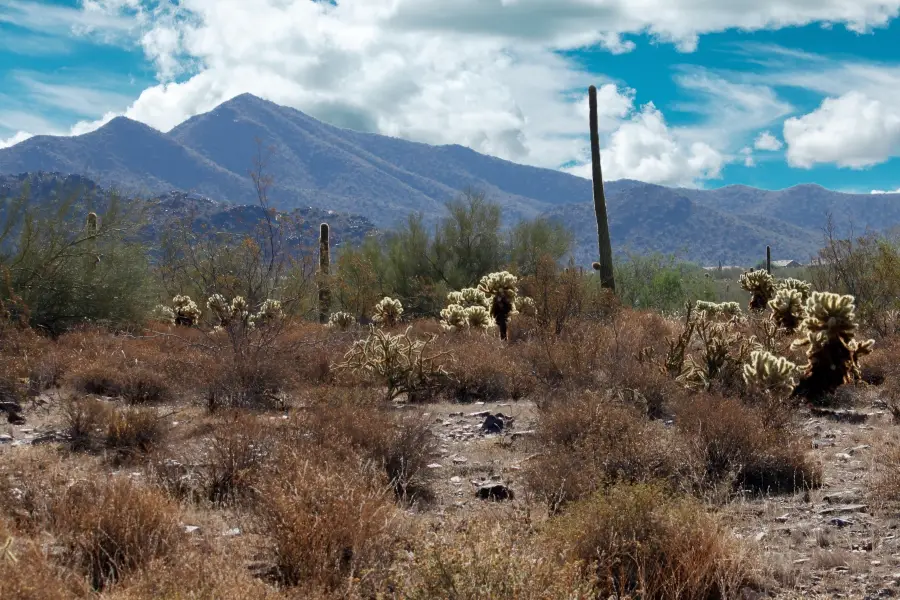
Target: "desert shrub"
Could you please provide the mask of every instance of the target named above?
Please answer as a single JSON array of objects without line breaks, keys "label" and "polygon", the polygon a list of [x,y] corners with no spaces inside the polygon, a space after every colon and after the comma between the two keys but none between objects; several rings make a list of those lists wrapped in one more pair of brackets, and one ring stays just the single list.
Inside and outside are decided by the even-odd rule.
[{"label": "desert shrub", "polygon": [[113,409],[105,402],[90,398],[79,399],[69,398],[64,401],[62,407],[63,432],[66,438],[68,447],[72,451],[91,451],[98,447],[100,437],[109,419],[109,414]]},{"label": "desert shrub", "polygon": [[114,478],[108,481],[81,481],[68,488],[52,507],[51,528],[66,549],[69,559],[86,574],[94,588],[99,589],[119,580],[124,574],[135,571],[156,558],[164,556],[176,546],[180,537],[176,508],[163,494],[153,489],[141,487],[125,478]]},{"label": "desert shrub", "polygon": [[550,547],[559,549],[568,560],[588,565],[597,588],[597,597],[637,597],[651,599],[703,600],[736,597],[740,588],[750,581],[752,565],[746,552],[722,525],[695,501],[655,484],[620,484],[601,491],[570,507],[565,514],[555,519],[548,531]]},{"label": "desert shrub", "polygon": [[138,454],[147,454],[159,448],[165,440],[166,431],[156,411],[148,408],[130,407],[106,412],[104,446],[117,454],[119,458],[126,459]]},{"label": "desert shrub", "polygon": [[538,442],[543,449],[541,454],[529,461],[526,474],[530,489],[554,510],[566,503],[581,499],[604,487],[619,481],[640,482],[662,479],[677,479],[683,468],[684,453],[679,447],[678,441],[661,423],[648,421],[637,409],[614,402],[596,393],[582,392],[546,404],[542,410],[537,428]]},{"label": "desert shrub", "polygon": [[518,600],[557,599],[579,600],[597,597],[595,591],[576,563],[565,563],[535,544],[532,533],[515,521],[499,525],[491,517],[486,522],[479,520],[428,533],[418,541],[408,559],[398,564],[395,586],[402,598],[425,600],[435,598],[464,598],[473,600],[514,599]]},{"label": "desert shrub", "polygon": [[319,448],[327,448],[334,458],[350,461],[362,459],[381,469],[400,500],[408,502],[431,499],[433,473],[427,466],[432,460],[432,455],[436,447],[436,440],[430,430],[431,420],[418,414],[399,414],[385,407],[376,397],[357,390],[343,394],[328,394],[316,402],[307,413],[298,433],[303,444],[307,443]]},{"label": "desert shrub", "polygon": [[121,398],[130,404],[149,404],[165,402],[174,398],[168,379],[156,370],[142,364],[128,365],[126,360],[115,361],[107,359],[85,365],[71,372],[66,379],[76,391],[96,395]]},{"label": "desert shrub", "polygon": [[447,361],[447,368],[453,375],[446,378],[441,393],[449,399],[461,402],[511,400],[521,399],[532,392],[536,382],[530,371],[527,361],[521,356],[520,347],[512,347],[493,337],[476,336],[472,337],[461,337],[447,336],[436,341],[437,348],[448,351],[451,357]]},{"label": "desert shrub", "polygon": [[787,411],[773,412],[761,407],[749,407],[738,400],[707,394],[699,394],[679,402],[676,408],[676,424],[686,438],[698,470],[696,474],[701,487],[713,486],[723,482],[731,483],[739,490],[747,489],[762,492],[783,493],[821,485],[822,477],[821,468],[808,457],[809,445],[790,423],[790,416]]},{"label": "desert shrub", "polygon": [[869,481],[869,496],[873,502],[883,507],[892,505],[900,500],[900,445],[893,439],[889,437],[880,443],[874,455],[875,458]]},{"label": "desert shrub", "polygon": [[601,323],[586,320],[571,324],[560,336],[545,330],[540,330],[528,344],[519,344],[516,349],[527,362],[533,375],[543,387],[553,389],[563,388],[572,389],[591,387],[601,380],[600,368],[605,361],[604,352],[606,348],[604,338],[608,335],[608,331]]},{"label": "desert shrub", "polygon": [[259,356],[242,360],[232,355],[210,357],[204,363],[206,368],[203,375],[203,385],[207,408],[211,411],[235,408],[266,409],[278,408],[282,405],[283,399],[280,393],[289,379],[288,368],[282,361],[273,357],[271,361]]},{"label": "desert shrub", "polygon": [[69,600],[73,598],[88,598],[89,590],[82,580],[53,562],[46,549],[34,540],[22,537],[0,518],[0,577],[0,597],[21,600]]},{"label": "desert shrub", "polygon": [[[0,213],[0,269],[7,275],[0,280],[0,301],[16,307],[14,318],[25,316],[32,326],[57,334],[82,322],[101,322],[117,327],[140,324],[150,308],[151,284],[145,249],[133,239],[142,219],[136,204],[128,205],[116,197],[98,197],[93,190],[63,184],[53,194],[32,196],[34,182],[28,181],[10,207]],[[84,220],[95,201],[102,209],[101,225],[91,226]]]},{"label": "desert shrub", "polygon": [[269,458],[275,443],[275,438],[271,429],[264,426],[256,416],[233,413],[213,432],[207,456],[208,465],[202,484],[205,489],[208,500],[215,503],[233,503],[250,497],[261,473],[261,468],[265,460]]},{"label": "desert shrub", "polygon": [[441,363],[447,354],[431,352],[429,345],[433,342],[433,337],[423,340],[415,339],[410,335],[411,327],[402,334],[392,334],[372,326],[366,339],[356,341],[345,356],[343,361],[336,365],[337,369],[368,375],[380,384],[386,386],[386,399],[390,401],[406,393],[408,400],[414,400],[421,395],[427,396],[448,374]]},{"label": "desert shrub", "polygon": [[370,587],[379,579],[376,572],[386,570],[391,561],[394,523],[397,515],[389,490],[385,489],[383,480],[361,466],[332,460],[323,452],[316,452],[312,449],[292,450],[284,448],[277,460],[273,460],[260,487],[260,498],[255,509],[261,532],[269,541],[277,577],[284,585],[297,586],[312,593]]}]

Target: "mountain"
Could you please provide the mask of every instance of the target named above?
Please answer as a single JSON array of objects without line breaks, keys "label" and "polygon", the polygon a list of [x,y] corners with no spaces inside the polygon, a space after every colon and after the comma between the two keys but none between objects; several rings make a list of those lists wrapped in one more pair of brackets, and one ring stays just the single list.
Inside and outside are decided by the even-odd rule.
[{"label": "mountain", "polygon": [[[264,157],[264,172],[274,180],[269,195],[272,205],[287,211],[310,207],[363,216],[382,229],[398,225],[410,212],[422,212],[432,224],[445,212],[444,203],[468,187],[482,192],[503,207],[506,224],[541,215],[561,221],[577,234],[576,257],[581,264],[595,259],[596,236],[590,181],[558,171],[525,166],[481,154],[459,145],[434,146],[375,134],[352,131],[325,124],[301,112],[244,93],[164,133],[125,118],[116,118],[95,132],[73,137],[39,136],[0,151],[0,176],[41,171],[81,175],[134,196],[157,197],[175,190],[238,205],[254,205],[257,196],[250,174],[256,156]],[[855,195],[830,191],[815,185],[802,185],[775,192],[736,185],[710,190],[672,188],[623,180],[606,183],[612,239],[617,251],[678,253],[682,258],[708,263],[755,263],[770,244],[776,258],[806,259],[820,247],[827,213],[844,231],[900,225],[900,195]]]},{"label": "mountain", "polygon": [[[225,233],[234,235],[249,234],[264,218],[263,209],[258,205],[241,205],[227,204],[193,193],[172,191],[147,199],[131,199],[141,207],[146,221],[140,231],[140,238],[152,247],[158,247],[164,232],[174,224],[189,220],[193,231],[199,233]],[[76,213],[78,222],[82,222],[88,210],[102,211],[113,195],[112,191],[83,176],[40,172],[13,176],[0,176],[0,230],[6,205],[4,200],[20,196],[27,185],[29,193],[29,201],[37,205],[50,206],[63,199],[75,199],[78,206]],[[291,216],[297,225],[287,236],[287,245],[297,249],[317,248],[320,222],[329,222],[331,246],[338,249],[344,244],[357,245],[368,235],[376,234],[377,230],[369,220],[360,216],[311,207],[305,207],[277,213],[281,216]]]}]

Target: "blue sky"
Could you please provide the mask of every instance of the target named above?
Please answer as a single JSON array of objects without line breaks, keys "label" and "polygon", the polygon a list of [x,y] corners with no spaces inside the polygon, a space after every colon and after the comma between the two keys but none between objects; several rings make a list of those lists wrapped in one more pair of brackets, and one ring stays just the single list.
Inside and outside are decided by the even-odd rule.
[{"label": "blue sky", "polygon": [[600,89],[604,169],[609,179],[625,177],[666,184],[713,187],[738,183],[773,189],[810,182],[845,191],[900,190],[900,26],[897,16],[900,0],[823,0],[817,7],[804,0],[516,0],[345,0],[336,4],[303,0],[3,0],[0,4],[0,147],[36,134],[69,135],[91,131],[121,113],[165,131],[239,93],[250,92],[336,124],[432,143],[458,143],[511,160],[587,175],[586,86],[594,82]]}]

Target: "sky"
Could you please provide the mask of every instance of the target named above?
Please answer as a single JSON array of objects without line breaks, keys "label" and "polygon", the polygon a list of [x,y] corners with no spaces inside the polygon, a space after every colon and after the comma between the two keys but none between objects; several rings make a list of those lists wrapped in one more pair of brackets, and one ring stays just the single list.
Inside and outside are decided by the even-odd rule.
[{"label": "sky", "polygon": [[164,131],[245,91],[333,124],[433,144],[458,144],[511,161],[590,176],[587,87],[597,85],[604,179],[630,178],[662,185],[712,188],[739,183],[773,190],[813,182],[835,190],[867,193],[900,189],[900,0],[0,0],[0,149],[38,134],[79,135],[96,129],[121,114]]}]

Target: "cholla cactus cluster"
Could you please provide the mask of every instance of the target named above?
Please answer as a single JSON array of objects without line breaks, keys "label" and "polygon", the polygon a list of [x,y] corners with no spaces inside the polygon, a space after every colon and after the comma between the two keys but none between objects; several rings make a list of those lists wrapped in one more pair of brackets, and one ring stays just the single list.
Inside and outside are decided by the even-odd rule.
[{"label": "cholla cactus cluster", "polygon": [[284,314],[281,302],[271,299],[264,301],[256,313],[251,313],[248,302],[241,296],[234,297],[230,303],[220,294],[215,294],[207,300],[207,306],[218,320],[218,327],[227,328],[232,325],[243,324],[252,327],[259,325],[269,325],[283,318]]},{"label": "cholla cactus cluster", "polygon": [[262,304],[256,314],[250,316],[249,321],[251,325],[255,325],[264,326],[269,325],[283,318],[284,315],[281,302],[273,299],[267,299]]},{"label": "cholla cactus cluster", "polygon": [[774,298],[767,304],[772,311],[772,319],[778,327],[785,329],[788,333],[792,333],[797,330],[805,317],[805,299],[801,290],[789,287],[782,287],[776,291]]},{"label": "cholla cactus cluster", "polygon": [[404,311],[402,304],[399,299],[394,299],[386,296],[375,305],[373,321],[383,326],[392,327],[398,324]]},{"label": "cholla cactus cluster", "polygon": [[800,367],[787,359],[763,350],[752,351],[749,362],[743,366],[743,377],[746,384],[765,393],[790,393],[796,385],[796,377],[803,371]]},{"label": "cholla cactus cluster", "polygon": [[327,327],[341,331],[346,331],[355,325],[356,321],[355,317],[350,312],[339,311],[331,314],[326,325]]},{"label": "cholla cactus cluster", "polygon": [[533,298],[526,296],[518,296],[515,302],[515,312],[528,316],[536,316],[537,312],[537,307]]},{"label": "cholla cactus cluster", "polygon": [[515,310],[515,306],[518,295],[518,280],[514,275],[506,271],[490,273],[483,277],[477,288],[490,299],[490,313],[499,329],[501,339],[507,339],[507,329],[509,317]]},{"label": "cholla cactus cluster", "polygon": [[776,293],[781,290],[790,290],[798,292],[802,298],[802,302],[806,302],[811,293],[811,285],[807,282],[793,278],[787,278],[776,281],[775,285]]},{"label": "cholla cactus cluster", "polygon": [[441,326],[447,331],[458,331],[472,329],[484,331],[494,326],[489,310],[490,300],[481,289],[474,288],[464,288],[463,290],[452,292],[447,296],[448,306],[440,312],[441,320]]},{"label": "cholla cactus cluster", "polygon": [[202,313],[196,303],[188,295],[176,295],[172,300],[174,316],[174,321],[176,325],[191,327],[198,323]]},{"label": "cholla cactus cluster", "polygon": [[733,331],[732,322],[721,322],[713,321],[707,312],[700,312],[697,318],[693,321],[692,330],[696,335],[701,345],[701,352],[698,356],[688,355],[684,360],[681,372],[675,379],[691,389],[709,389],[713,381],[725,368],[739,363],[731,353],[731,349],[735,343],[739,341],[740,335]]},{"label": "cholla cactus cluster", "polygon": [[859,357],[871,352],[875,340],[859,342],[854,338],[857,327],[855,311],[855,297],[848,295],[842,295],[825,292],[812,292],[805,306],[806,314],[800,329],[803,336],[792,343],[792,348],[806,348],[808,363],[794,394],[812,399],[818,398],[859,377]]},{"label": "cholla cactus cluster", "polygon": [[411,326],[403,334],[392,334],[370,325],[370,333],[365,339],[356,341],[336,368],[365,373],[384,383],[387,388],[387,399],[392,400],[405,393],[411,400],[416,394],[424,392],[437,378],[448,375],[438,361],[445,353],[431,355],[427,354],[427,347],[432,339],[422,340],[413,339],[410,335]]},{"label": "cholla cactus cluster", "polygon": [[158,304],[153,310],[151,314],[151,318],[156,321],[170,325],[175,323],[175,311],[171,308],[162,304]]},{"label": "cholla cactus cluster", "polygon": [[771,274],[764,270],[751,270],[740,275],[739,282],[742,288],[747,291],[751,292],[751,296],[749,307],[751,311],[764,309],[775,294],[775,281]]},{"label": "cholla cactus cluster", "polygon": [[717,303],[699,300],[695,304],[695,308],[698,313],[706,312],[709,316],[733,318],[738,317],[742,314],[740,306],[737,302],[729,302]]}]

